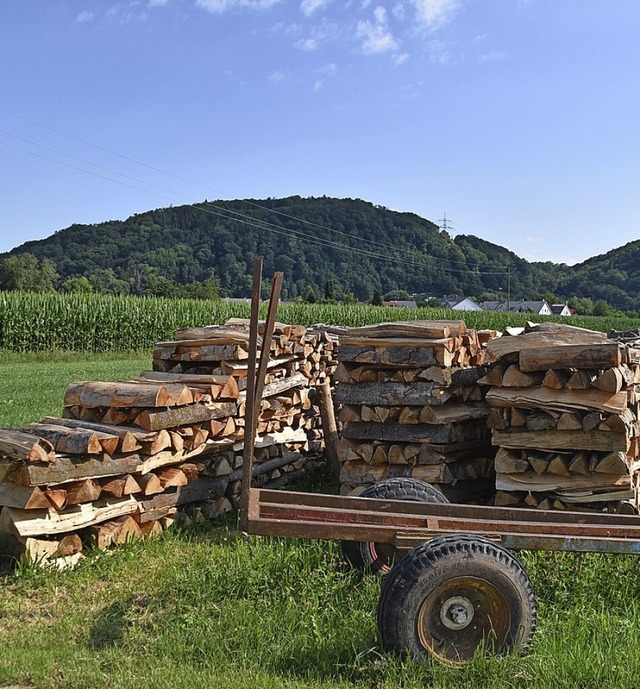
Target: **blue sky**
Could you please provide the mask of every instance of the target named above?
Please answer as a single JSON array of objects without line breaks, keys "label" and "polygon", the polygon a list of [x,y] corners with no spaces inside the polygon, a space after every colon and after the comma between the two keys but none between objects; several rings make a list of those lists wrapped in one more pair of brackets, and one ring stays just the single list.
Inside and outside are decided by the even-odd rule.
[{"label": "blue sky", "polygon": [[155,0],[3,0],[0,19],[0,252],[76,223],[96,223],[163,206],[215,199],[324,195],[357,198],[438,221],[445,213],[453,222],[452,233],[473,234],[507,247],[527,259],[574,263],[637,239],[640,214],[640,2],[629,0]]}]

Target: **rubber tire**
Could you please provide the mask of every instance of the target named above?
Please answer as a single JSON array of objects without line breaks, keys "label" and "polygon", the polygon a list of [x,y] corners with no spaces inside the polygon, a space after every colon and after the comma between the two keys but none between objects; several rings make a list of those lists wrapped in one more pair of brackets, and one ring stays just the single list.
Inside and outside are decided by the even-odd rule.
[{"label": "rubber tire", "polygon": [[[397,563],[383,584],[378,610],[378,625],[384,649],[421,660],[431,655],[448,666],[459,666],[468,663],[478,649],[484,645],[486,651],[502,654],[518,650],[524,651],[530,643],[536,627],[536,600],[534,590],[526,571],[514,555],[486,538],[462,534],[438,537],[422,544],[410,551]],[[446,612],[460,599],[470,604],[469,591],[475,604],[470,605],[474,614],[465,628],[448,631],[445,627]],[[429,648],[429,639],[436,645],[448,635],[448,639],[439,649]],[[472,587],[483,586],[489,593],[486,599]],[[484,612],[498,610],[497,614],[483,623]],[[430,635],[428,624],[441,637]],[[493,605],[486,603],[493,595]]]},{"label": "rubber tire", "polygon": [[[359,497],[399,500],[426,503],[448,503],[449,501],[439,489],[422,480],[406,477],[401,477],[383,480],[367,488]],[[392,546],[385,546],[386,553],[383,555],[375,543],[355,541],[342,541],[342,548],[343,554],[351,566],[364,572],[382,575],[388,573],[395,559]]]}]

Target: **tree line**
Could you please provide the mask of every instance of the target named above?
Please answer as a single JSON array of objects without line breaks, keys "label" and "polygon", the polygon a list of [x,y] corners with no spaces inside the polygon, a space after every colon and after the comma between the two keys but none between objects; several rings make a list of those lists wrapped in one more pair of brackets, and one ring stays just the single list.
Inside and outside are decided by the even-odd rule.
[{"label": "tree line", "polygon": [[0,257],[0,289],[102,293],[109,294],[200,298],[245,297],[250,293],[252,263],[255,256],[263,257],[266,276],[277,270],[284,272],[283,298],[288,300],[377,302],[396,289],[423,299],[455,294],[483,300],[511,298],[532,300],[550,294],[555,302],[571,299],[578,312],[609,309],[634,313],[640,310],[640,250],[638,241],[573,267],[562,264],[528,262],[507,249],[470,235],[451,236],[432,222],[412,213],[401,213],[357,199],[305,198],[295,196],[281,199],[218,201],[152,210],[121,221],[112,221],[91,225],[73,225],[42,240],[28,242]]}]

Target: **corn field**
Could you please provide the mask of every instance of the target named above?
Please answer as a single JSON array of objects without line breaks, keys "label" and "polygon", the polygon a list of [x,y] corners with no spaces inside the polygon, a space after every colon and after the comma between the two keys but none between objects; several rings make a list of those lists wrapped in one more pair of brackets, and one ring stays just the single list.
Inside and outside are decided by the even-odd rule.
[{"label": "corn field", "polygon": [[[20,352],[61,350],[81,352],[136,351],[151,349],[157,341],[169,339],[176,328],[221,323],[232,317],[249,317],[250,304],[234,302],[71,294],[40,294],[16,292],[0,292],[0,349]],[[350,327],[393,320],[430,319],[463,319],[470,328],[503,330],[506,326],[522,325],[528,320],[541,320],[530,314],[512,314],[485,312],[456,312],[444,309],[403,309],[355,304],[342,305],[285,303],[278,307],[278,321],[304,325],[323,323]],[[614,328],[621,330],[636,327],[637,322],[630,319],[575,317],[568,319],[557,319],[582,327],[604,331]]]}]

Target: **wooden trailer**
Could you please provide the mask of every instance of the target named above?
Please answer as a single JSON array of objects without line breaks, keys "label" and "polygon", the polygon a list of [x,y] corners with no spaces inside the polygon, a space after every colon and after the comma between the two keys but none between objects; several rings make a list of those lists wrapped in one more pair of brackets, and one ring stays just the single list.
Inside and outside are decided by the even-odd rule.
[{"label": "wooden trailer", "polygon": [[[265,324],[258,324],[262,265],[258,260],[254,266],[246,413],[246,431],[243,464],[240,528],[250,534],[313,539],[340,539],[348,559],[356,566],[364,566],[376,572],[387,573],[378,605],[378,623],[383,646],[388,650],[419,658],[431,654],[446,664],[459,665],[468,662],[479,648],[498,653],[525,649],[533,637],[536,623],[536,598],[530,579],[512,550],[550,550],[640,554],[640,516],[450,504],[438,489],[415,479],[390,479],[375,485],[368,498],[257,489],[251,487],[256,419],[256,400],[260,400],[283,274],[275,273]],[[262,340],[261,357],[257,356],[260,327]]]}]

